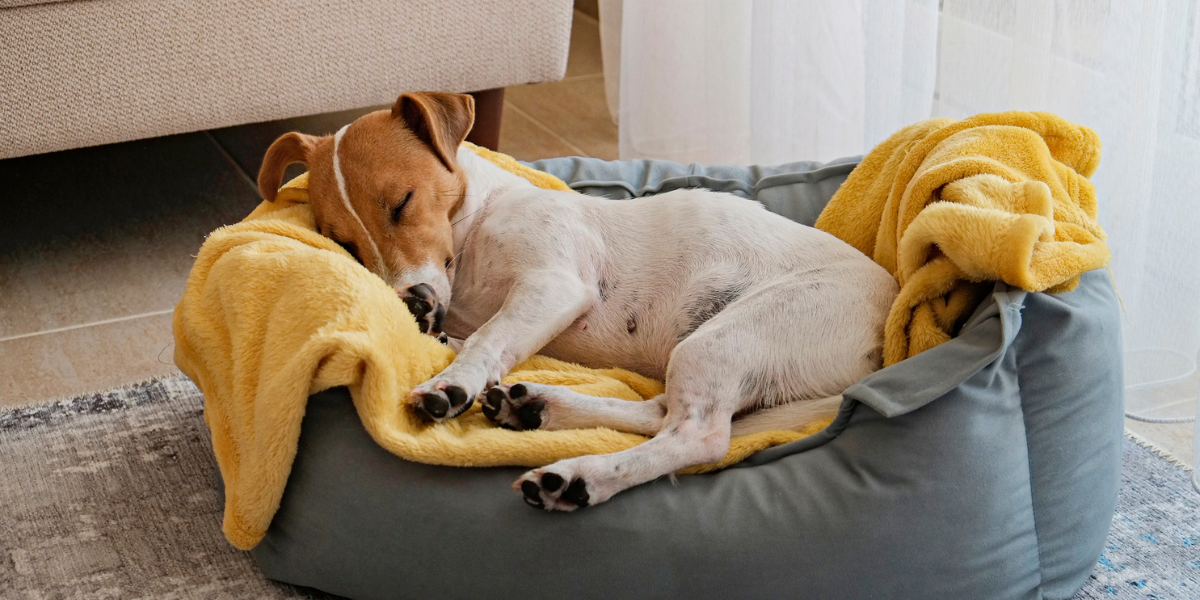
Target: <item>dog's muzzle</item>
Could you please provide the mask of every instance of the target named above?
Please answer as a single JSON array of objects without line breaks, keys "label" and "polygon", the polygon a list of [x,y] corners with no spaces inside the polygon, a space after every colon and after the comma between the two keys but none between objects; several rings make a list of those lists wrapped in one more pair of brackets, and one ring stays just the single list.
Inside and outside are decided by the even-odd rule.
[{"label": "dog's muzzle", "polygon": [[417,321],[420,331],[438,338],[445,343],[446,337],[442,330],[446,309],[437,299],[431,286],[421,283],[410,287],[399,295]]}]

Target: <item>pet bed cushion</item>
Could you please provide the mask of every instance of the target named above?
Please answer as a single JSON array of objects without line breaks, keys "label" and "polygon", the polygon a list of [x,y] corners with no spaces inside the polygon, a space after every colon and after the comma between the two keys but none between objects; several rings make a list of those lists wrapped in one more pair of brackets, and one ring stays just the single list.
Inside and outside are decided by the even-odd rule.
[{"label": "pet bed cushion", "polygon": [[[958,336],[869,376],[845,392],[846,401],[831,427],[809,438],[770,448],[721,473],[661,480],[626,491],[610,502],[566,515],[529,509],[509,487],[523,469],[503,467],[460,469],[408,462],[388,453],[368,436],[345,388],[330,389],[310,396],[288,485],[266,535],[251,552],[268,577],[356,598],[781,598],[1069,598],[1096,563],[1116,503],[1122,426],[1122,375],[1117,299],[1105,272],[1085,272],[1075,290],[1059,294],[1029,293],[994,283],[988,298],[965,319]],[[685,166],[661,161],[610,162],[573,158],[533,163],[582,192],[628,198],[699,185],[755,198],[779,213],[810,225],[854,167],[854,159],[763,168]]]}]

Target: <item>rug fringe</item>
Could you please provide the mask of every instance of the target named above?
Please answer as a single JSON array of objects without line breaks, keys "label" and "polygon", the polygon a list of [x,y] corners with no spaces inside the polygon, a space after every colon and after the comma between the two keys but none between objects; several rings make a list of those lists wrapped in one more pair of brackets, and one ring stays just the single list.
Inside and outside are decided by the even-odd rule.
[{"label": "rug fringe", "polygon": [[47,399],[0,407],[0,414],[71,402],[81,398],[86,398],[110,394],[116,394],[128,389],[155,383],[164,383],[170,380],[184,380],[190,382],[189,378],[178,370],[174,370],[155,375],[131,382],[124,383],[97,391],[90,391],[58,396]]},{"label": "rug fringe", "polygon": [[1193,467],[1184,462],[1173,454],[1131,430],[1125,429],[1125,435],[1129,439],[1167,461],[1171,464],[1188,472],[1194,472]]}]

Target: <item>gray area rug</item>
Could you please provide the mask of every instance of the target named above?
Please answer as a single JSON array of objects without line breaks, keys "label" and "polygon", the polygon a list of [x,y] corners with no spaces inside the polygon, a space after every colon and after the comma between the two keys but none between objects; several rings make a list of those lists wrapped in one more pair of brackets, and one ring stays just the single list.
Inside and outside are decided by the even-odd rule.
[{"label": "gray area rug", "polygon": [[[202,421],[202,395],[188,379],[177,376],[45,406],[0,412],[0,580],[0,598],[177,599],[334,598],[323,593],[268,581],[246,553],[233,549],[220,533],[221,513],[207,428]],[[1078,598],[1200,598],[1200,496],[1192,490],[1188,473],[1128,439],[1125,444],[1123,485],[1107,548]]]},{"label": "gray area rug", "polygon": [[1123,454],[1122,485],[1106,546],[1090,578],[1076,599],[1183,599],[1200,600],[1200,497],[1191,484],[1191,473],[1127,438]]},{"label": "gray area rug", "polygon": [[206,599],[333,598],[317,592],[271,582],[263,576],[249,556],[228,544],[221,533],[222,503],[216,492],[215,463],[202,413],[202,394],[187,378],[177,376],[54,404],[0,413],[0,561],[0,599]]}]

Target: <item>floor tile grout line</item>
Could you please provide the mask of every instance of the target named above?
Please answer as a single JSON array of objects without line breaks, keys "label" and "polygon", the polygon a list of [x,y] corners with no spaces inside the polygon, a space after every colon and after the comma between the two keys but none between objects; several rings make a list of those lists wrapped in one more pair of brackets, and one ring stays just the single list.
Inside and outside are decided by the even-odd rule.
[{"label": "floor tile grout line", "polygon": [[75,330],[95,326],[104,325],[133,320],[146,317],[158,316],[173,313],[174,308],[164,310],[98,321],[46,330],[35,332],[0,338],[1,343],[39,336]]},{"label": "floor tile grout line", "polygon": [[527,119],[537,127],[550,135],[568,147],[579,156],[586,157],[591,156],[566,139],[549,127],[525,111],[516,106],[513,102],[504,103],[517,114]]},{"label": "floor tile grout line", "polygon": [[205,130],[204,133],[215,146],[228,162],[232,164],[235,168],[251,186],[254,191],[258,192],[258,185],[256,179],[243,168],[222,143],[212,134],[211,130]]}]

